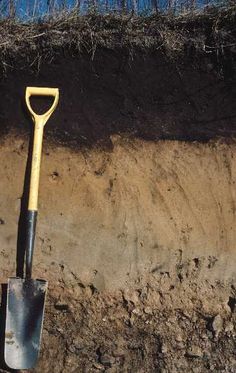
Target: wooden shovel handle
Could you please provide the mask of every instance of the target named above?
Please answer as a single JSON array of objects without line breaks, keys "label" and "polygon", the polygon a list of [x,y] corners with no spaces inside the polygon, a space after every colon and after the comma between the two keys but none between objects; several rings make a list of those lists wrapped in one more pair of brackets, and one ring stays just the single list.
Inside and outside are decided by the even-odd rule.
[{"label": "wooden shovel handle", "polygon": [[[59,90],[56,88],[28,87],[27,86],[25,95],[26,101],[27,106],[31,114],[35,124],[31,167],[30,182],[29,194],[28,209],[26,219],[26,278],[31,278],[35,235],[38,205],[38,195],[39,185],[40,171],[43,135],[44,126],[51,115],[55,109],[58,103],[59,97]],[[30,104],[30,97],[34,95],[35,96],[54,96],[54,101],[50,109],[43,114],[40,115],[34,112]]]},{"label": "wooden shovel handle", "polygon": [[[27,106],[32,116],[35,121],[40,121],[44,126],[47,121],[53,112],[55,110],[58,103],[59,97],[59,92],[58,88],[54,88],[34,87],[27,87],[26,90],[25,97]],[[54,97],[54,101],[52,105],[49,109],[48,111],[43,114],[38,114],[34,112],[31,106],[30,101],[30,97],[33,96],[52,96]]]}]

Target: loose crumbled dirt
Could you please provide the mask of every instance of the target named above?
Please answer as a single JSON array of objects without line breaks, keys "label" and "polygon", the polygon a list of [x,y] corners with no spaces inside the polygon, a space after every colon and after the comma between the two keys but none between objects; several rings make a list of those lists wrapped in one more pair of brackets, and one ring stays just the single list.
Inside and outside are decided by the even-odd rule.
[{"label": "loose crumbled dirt", "polygon": [[185,279],[181,282],[178,278],[169,273],[154,274],[145,279],[138,278],[133,286],[127,285],[126,290],[122,291],[98,293],[92,288],[77,286],[66,290],[66,284],[62,284],[51,292],[50,301],[47,310],[41,359],[35,372],[121,372],[135,372],[139,373],[168,372],[203,373],[213,371],[229,373],[236,370],[235,347],[235,331],[236,319],[234,309],[235,301],[235,287],[218,283],[213,285],[207,281],[202,282],[195,276],[195,267],[189,275],[195,277],[194,281],[189,281]]},{"label": "loose crumbled dirt", "polygon": [[134,283],[129,283],[125,290],[107,291],[101,293],[91,286],[84,286],[77,280],[67,281],[70,274],[65,269],[58,275],[58,282],[51,283],[47,302],[41,354],[36,368],[27,372],[79,373],[86,372],[120,372],[151,373],[156,372],[185,373],[202,373],[209,372],[234,373],[236,368],[235,349],[235,329],[236,325],[235,306],[236,302],[235,293],[235,287],[231,284],[203,282],[197,275],[197,261],[188,274],[195,279],[190,281],[185,277],[187,273],[183,271],[184,279],[180,281],[178,277],[170,273],[155,273],[144,278],[138,277]]}]

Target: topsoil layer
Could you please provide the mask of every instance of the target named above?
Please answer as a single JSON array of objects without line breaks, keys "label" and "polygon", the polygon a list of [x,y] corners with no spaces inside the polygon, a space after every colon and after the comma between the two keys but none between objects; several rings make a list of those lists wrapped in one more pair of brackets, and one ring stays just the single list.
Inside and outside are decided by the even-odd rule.
[{"label": "topsoil layer", "polygon": [[[73,58],[65,55],[60,55],[51,60],[50,64],[43,63],[38,72],[26,65],[19,70],[13,70],[9,75],[0,81],[1,98],[0,105],[0,130],[2,134],[6,134],[14,128],[23,133],[28,132],[32,125],[25,107],[24,96],[26,86],[40,86],[59,87],[60,91],[59,106],[45,129],[47,138],[74,148],[89,147],[100,144],[108,148],[113,148],[110,136],[124,133],[132,137],[153,141],[164,139],[205,142],[220,137],[234,137],[236,133],[235,127],[236,109],[235,100],[236,94],[235,83],[235,77],[230,66],[230,60],[225,59],[227,74],[221,75],[221,71],[215,70],[211,54],[201,58],[184,59],[180,61],[172,60],[159,51],[145,53],[137,52],[133,59],[123,51],[112,51],[99,49],[92,60],[89,54],[77,55]],[[35,100],[32,105],[41,113],[49,103]]]}]

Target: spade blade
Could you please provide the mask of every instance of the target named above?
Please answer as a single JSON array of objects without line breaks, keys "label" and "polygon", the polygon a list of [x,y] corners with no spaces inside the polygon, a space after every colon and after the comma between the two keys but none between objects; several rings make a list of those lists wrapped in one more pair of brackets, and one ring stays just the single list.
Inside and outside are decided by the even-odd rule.
[{"label": "spade blade", "polygon": [[31,369],[36,363],[38,356],[40,345],[41,334],[43,322],[45,299],[47,287],[47,281],[41,280],[15,278],[9,278],[8,283],[7,298],[6,321],[4,354],[6,364],[13,369]]}]

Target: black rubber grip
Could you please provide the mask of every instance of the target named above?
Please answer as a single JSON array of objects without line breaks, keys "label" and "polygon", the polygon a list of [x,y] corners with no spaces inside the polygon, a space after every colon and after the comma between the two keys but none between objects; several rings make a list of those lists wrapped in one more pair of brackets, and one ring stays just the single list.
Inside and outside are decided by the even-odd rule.
[{"label": "black rubber grip", "polygon": [[37,211],[33,210],[28,210],[26,214],[26,221],[25,219],[26,225],[25,249],[26,257],[26,278],[30,279],[32,275],[33,254],[34,250],[35,233],[36,229],[37,215]]}]

